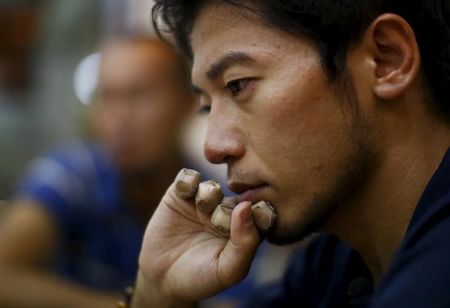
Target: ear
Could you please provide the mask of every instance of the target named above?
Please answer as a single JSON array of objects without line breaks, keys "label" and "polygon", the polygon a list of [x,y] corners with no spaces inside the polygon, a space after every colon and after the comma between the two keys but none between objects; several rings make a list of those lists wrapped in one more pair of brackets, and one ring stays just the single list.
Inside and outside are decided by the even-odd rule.
[{"label": "ear", "polygon": [[414,81],[418,74],[420,66],[420,54],[417,42],[413,31],[409,24],[400,16],[393,14],[383,14],[373,21],[366,32],[364,40],[370,44],[375,64],[375,82],[373,86],[374,93],[380,98],[386,100],[394,99],[402,95]]}]

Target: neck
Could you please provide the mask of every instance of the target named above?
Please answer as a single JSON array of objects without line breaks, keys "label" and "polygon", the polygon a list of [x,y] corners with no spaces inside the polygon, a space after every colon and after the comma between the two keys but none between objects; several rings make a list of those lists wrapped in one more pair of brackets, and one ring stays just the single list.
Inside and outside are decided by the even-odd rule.
[{"label": "neck", "polygon": [[438,167],[450,145],[450,130],[441,123],[426,127],[418,127],[413,134],[390,143],[395,145],[386,150],[380,160],[362,187],[344,204],[340,205],[338,210],[332,216],[324,231],[334,234],[352,246],[363,258],[371,271],[374,282],[378,283],[388,267],[393,256],[404,237],[415,209],[424,190],[430,179]]},{"label": "neck", "polygon": [[122,188],[128,205],[135,216],[141,218],[145,224],[153,213],[167,188],[174,179],[177,173],[183,166],[183,160],[179,157],[174,157],[158,163],[157,166],[150,167],[135,171],[126,171],[122,172]]}]

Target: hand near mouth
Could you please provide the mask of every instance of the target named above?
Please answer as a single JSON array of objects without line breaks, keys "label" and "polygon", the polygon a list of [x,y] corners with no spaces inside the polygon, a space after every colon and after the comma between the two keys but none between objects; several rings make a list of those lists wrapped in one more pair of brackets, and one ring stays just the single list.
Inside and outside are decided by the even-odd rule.
[{"label": "hand near mouth", "polygon": [[[224,203],[226,199],[222,200],[223,194],[216,189],[218,183],[212,182],[205,184],[199,182],[200,174],[193,170],[183,169],[179,174],[175,182],[171,185],[162,199],[147,228],[144,239],[139,262],[140,268],[135,301],[138,305],[141,301],[147,305],[175,306],[188,304],[213,295],[235,284],[245,277],[250,267],[255,252],[261,240],[259,232],[254,220],[267,215],[258,209],[258,215],[252,214],[252,204],[248,200],[235,205],[230,205],[229,211],[225,211],[228,216],[223,216],[228,222],[229,234],[217,229],[211,221],[211,209],[217,206],[219,202]],[[218,202],[213,206],[207,203]],[[201,207],[199,200],[203,200]]]}]

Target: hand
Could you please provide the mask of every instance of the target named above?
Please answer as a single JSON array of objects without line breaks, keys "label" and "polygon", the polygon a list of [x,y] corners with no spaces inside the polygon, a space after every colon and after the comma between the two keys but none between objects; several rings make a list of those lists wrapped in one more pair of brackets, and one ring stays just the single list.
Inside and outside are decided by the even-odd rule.
[{"label": "hand", "polygon": [[[248,271],[256,249],[261,240],[252,218],[251,202],[243,202],[239,204],[232,211],[230,237],[226,238],[210,224],[210,214],[205,213],[195,206],[192,194],[184,195],[177,190],[177,186],[174,182],[167,191],[150,221],[145,234],[140,257],[140,273],[141,279],[145,280],[145,284],[157,289],[158,296],[188,302],[197,301],[213,295],[235,284],[245,277]],[[184,183],[191,184],[194,194],[199,182],[185,176]],[[185,173],[183,169],[177,179]],[[150,291],[155,295],[155,290]]]}]

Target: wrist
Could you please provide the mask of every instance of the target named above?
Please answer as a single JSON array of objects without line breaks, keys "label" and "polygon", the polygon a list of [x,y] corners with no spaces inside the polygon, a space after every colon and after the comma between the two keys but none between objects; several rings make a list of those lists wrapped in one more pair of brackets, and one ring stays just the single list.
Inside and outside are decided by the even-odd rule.
[{"label": "wrist", "polygon": [[[136,284],[134,289],[134,293],[131,302],[131,308],[142,308],[151,307],[157,303],[157,298],[160,296],[154,287],[150,289],[150,287],[143,276],[139,270],[137,277]],[[153,303],[152,301],[153,298]]]},{"label": "wrist", "polygon": [[131,308],[145,308],[154,307],[165,308],[192,307],[196,307],[196,303],[189,303],[181,301],[176,300],[166,295],[159,289],[157,285],[147,280],[143,274],[139,270],[133,296],[131,302]]}]

